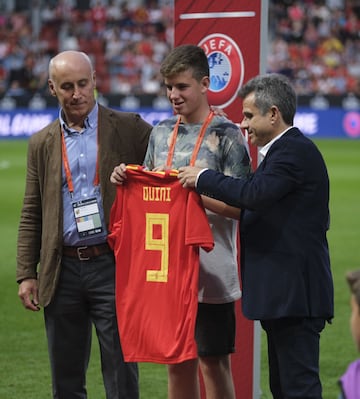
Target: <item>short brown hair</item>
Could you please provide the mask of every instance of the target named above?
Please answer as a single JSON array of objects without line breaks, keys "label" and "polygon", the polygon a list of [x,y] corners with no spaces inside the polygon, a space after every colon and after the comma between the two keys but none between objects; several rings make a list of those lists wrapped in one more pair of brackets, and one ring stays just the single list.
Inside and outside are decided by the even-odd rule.
[{"label": "short brown hair", "polygon": [[190,69],[193,71],[193,76],[198,82],[204,77],[210,75],[209,66],[207,57],[203,49],[196,45],[186,44],[174,48],[168,55],[162,63],[160,70],[162,76],[166,78],[173,76]]},{"label": "short brown hair", "polygon": [[346,274],[346,279],[351,291],[351,292],[354,296],[359,306],[360,306],[360,269],[352,271],[351,271]]}]

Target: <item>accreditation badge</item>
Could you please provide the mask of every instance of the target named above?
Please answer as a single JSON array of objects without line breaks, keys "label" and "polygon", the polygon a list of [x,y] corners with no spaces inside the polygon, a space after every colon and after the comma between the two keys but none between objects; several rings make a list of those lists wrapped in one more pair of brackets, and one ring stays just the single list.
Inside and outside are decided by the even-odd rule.
[{"label": "accreditation badge", "polygon": [[98,203],[96,198],[90,198],[85,200],[81,200],[73,203],[73,210],[76,224],[78,232],[80,238],[82,238],[95,235],[103,232],[103,228],[100,215]]}]

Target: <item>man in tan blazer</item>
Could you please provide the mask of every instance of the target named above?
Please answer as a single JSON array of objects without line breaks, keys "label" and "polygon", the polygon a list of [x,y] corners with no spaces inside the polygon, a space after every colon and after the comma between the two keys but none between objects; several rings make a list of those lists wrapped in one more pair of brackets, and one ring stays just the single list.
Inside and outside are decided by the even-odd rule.
[{"label": "man in tan blazer", "polygon": [[142,164],[151,128],[138,114],[115,112],[96,103],[94,94],[96,79],[90,59],[85,53],[74,51],[65,51],[55,56],[49,63],[49,88],[52,95],[56,96],[60,105],[59,118],[29,138],[26,185],[18,236],[17,270],[18,294],[25,308],[36,312],[43,306],[48,343],[53,384],[53,397],[59,399],[71,399],[86,398],[86,371],[90,354],[92,324],[96,327],[101,353],[103,378],[107,399],[138,399],[138,377],[137,364],[123,363],[115,313],[114,288],[115,264],[113,254],[106,242],[110,208],[114,199],[116,189],[109,179],[112,169],[121,162]]}]

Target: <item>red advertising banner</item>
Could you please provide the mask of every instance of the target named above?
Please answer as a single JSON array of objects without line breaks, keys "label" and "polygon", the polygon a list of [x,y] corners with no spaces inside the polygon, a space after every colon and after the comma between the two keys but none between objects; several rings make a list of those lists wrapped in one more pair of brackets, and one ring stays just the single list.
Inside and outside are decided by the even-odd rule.
[{"label": "red advertising banner", "polygon": [[[203,48],[208,58],[210,69],[210,87],[208,91],[208,96],[210,104],[224,109],[230,119],[238,123],[242,121],[242,105],[237,93],[242,84],[259,73],[265,72],[265,45],[267,33],[268,0],[225,0],[221,1],[197,0],[175,0],[175,46],[182,44],[197,44]],[[232,368],[237,398],[248,399],[260,398],[260,328],[258,324],[245,319],[241,311],[241,302],[238,301],[236,309],[237,315],[237,327],[236,352],[232,357]],[[257,152],[256,148],[250,148],[253,166],[257,167]]]},{"label": "red advertising banner", "polygon": [[[221,2],[205,0],[175,0],[175,46],[188,43],[197,44],[204,48],[209,60],[211,85],[208,94],[210,104],[223,108],[229,117],[235,122],[240,122],[242,117],[241,112],[241,100],[236,96],[241,84],[263,71],[266,64],[264,48],[266,44],[267,28],[268,0],[225,0]],[[251,152],[254,165],[257,165],[257,151],[251,147]]]}]

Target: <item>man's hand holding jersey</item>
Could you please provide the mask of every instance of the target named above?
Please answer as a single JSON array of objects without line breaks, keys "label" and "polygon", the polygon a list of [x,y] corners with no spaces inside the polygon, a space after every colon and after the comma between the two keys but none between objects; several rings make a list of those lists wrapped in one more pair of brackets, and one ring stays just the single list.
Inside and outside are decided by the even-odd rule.
[{"label": "man's hand holding jersey", "polygon": [[126,165],[123,163],[121,163],[121,164],[115,167],[110,177],[110,179],[111,183],[120,185],[123,184],[127,177],[126,174]]}]

